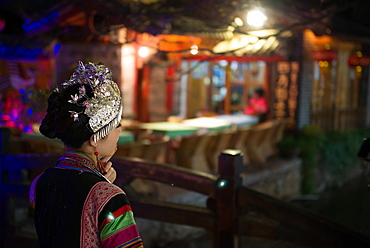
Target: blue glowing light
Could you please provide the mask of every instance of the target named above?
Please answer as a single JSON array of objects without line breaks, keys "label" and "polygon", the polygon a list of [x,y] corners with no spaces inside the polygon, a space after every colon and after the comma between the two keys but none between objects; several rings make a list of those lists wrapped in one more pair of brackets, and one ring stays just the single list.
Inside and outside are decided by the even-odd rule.
[{"label": "blue glowing light", "polygon": [[50,29],[50,25],[51,26],[57,22],[57,19],[59,15],[58,12],[55,11],[45,16],[41,19],[37,21],[32,21],[29,19],[27,19],[23,25],[23,28],[27,34],[28,33],[37,30],[46,30]]},{"label": "blue glowing light", "polygon": [[40,53],[41,55],[42,49],[43,48],[26,48],[21,46],[23,45],[10,46],[12,45],[7,45],[0,43],[0,58],[14,59],[16,58],[33,59],[37,58]]},{"label": "blue glowing light", "polygon": [[56,44],[54,47],[54,53],[53,51],[54,56],[57,55],[61,47],[61,44]]},{"label": "blue glowing light", "polygon": [[33,111],[30,107],[27,111],[27,113],[31,115],[33,112]]},{"label": "blue glowing light", "polygon": [[19,88],[19,93],[22,94],[24,94],[25,91],[22,87],[20,90]]}]

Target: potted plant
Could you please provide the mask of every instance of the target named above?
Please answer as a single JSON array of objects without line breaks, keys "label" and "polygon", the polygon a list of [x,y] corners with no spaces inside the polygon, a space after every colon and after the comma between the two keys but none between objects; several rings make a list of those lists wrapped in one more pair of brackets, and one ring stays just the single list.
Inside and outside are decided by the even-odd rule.
[{"label": "potted plant", "polygon": [[288,136],[284,136],[278,144],[278,146],[280,154],[281,157],[289,159],[297,158],[300,154],[301,151],[300,146],[300,140],[296,137],[292,135],[286,135]]}]

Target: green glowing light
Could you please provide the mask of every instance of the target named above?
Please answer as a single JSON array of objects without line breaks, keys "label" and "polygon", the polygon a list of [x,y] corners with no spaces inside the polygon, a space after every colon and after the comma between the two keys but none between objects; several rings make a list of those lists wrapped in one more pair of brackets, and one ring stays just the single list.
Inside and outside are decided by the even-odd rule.
[{"label": "green glowing light", "polygon": [[223,188],[226,187],[227,183],[227,180],[220,180],[218,183],[217,187],[219,188]]}]

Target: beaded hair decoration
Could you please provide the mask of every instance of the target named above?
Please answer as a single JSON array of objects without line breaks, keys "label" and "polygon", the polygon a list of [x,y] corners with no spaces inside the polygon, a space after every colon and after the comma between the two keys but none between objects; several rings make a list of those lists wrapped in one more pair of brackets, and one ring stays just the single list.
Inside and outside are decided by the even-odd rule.
[{"label": "beaded hair decoration", "polygon": [[[75,121],[79,121],[79,115],[85,113],[89,118],[88,127],[94,132],[94,143],[103,138],[120,123],[122,111],[121,93],[116,83],[112,79],[111,71],[102,64],[95,64],[90,62],[85,65],[80,61],[79,61],[78,65],[68,81],[66,81],[61,85],[64,89],[77,84],[81,86],[78,89],[78,94],[72,95],[70,100],[68,100],[69,103],[84,107],[81,112],[69,111],[71,113],[70,117]],[[90,87],[94,96],[90,98],[86,94],[86,87]],[[82,102],[79,100],[85,98],[86,100]]]}]

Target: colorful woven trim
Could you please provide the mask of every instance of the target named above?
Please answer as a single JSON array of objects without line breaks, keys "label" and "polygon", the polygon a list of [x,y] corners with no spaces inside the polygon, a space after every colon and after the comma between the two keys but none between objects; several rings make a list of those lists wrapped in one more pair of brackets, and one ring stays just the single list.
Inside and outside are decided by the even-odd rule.
[{"label": "colorful woven trim", "polygon": [[56,168],[69,169],[73,169],[86,171],[95,173],[98,171],[94,168],[96,167],[92,159],[82,153],[76,152],[66,152],[63,157],[59,159],[57,163]]}]

